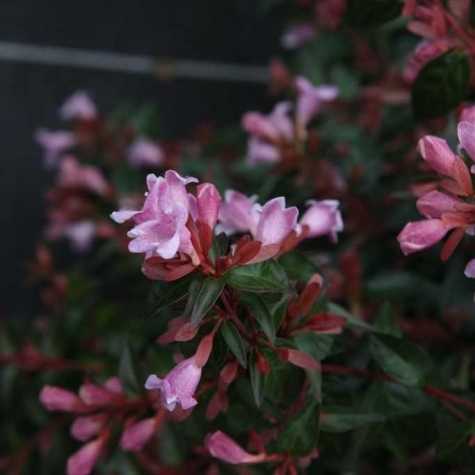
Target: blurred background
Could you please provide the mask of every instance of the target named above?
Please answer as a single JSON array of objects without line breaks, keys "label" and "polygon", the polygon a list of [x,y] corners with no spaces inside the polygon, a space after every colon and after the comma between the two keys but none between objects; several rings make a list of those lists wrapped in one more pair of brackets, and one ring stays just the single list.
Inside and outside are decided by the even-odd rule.
[{"label": "blurred background", "polygon": [[155,103],[159,108],[161,134],[167,138],[184,136],[200,123],[227,124],[236,123],[245,110],[265,108],[268,94],[265,83],[204,79],[188,79],[158,80],[151,75],[44,64],[19,58],[14,48],[8,46],[7,42],[24,45],[51,46],[164,58],[208,61],[265,67],[278,49],[281,26],[278,19],[269,22],[269,16],[262,13],[254,0],[227,2],[220,0],[203,0],[199,2],[162,0],[158,2],[139,0],[132,2],[123,0],[68,2],[57,0],[3,0],[0,4],[0,43],[5,51],[0,63],[2,154],[0,165],[0,187],[5,208],[0,217],[2,265],[0,316],[29,316],[34,308],[34,295],[24,282],[26,261],[33,255],[44,215],[44,193],[50,176],[44,167],[39,147],[33,141],[34,130],[42,126],[54,128],[60,124],[57,115],[58,107],[68,95],[79,89],[89,92],[105,114],[123,103],[139,106],[144,103]]}]

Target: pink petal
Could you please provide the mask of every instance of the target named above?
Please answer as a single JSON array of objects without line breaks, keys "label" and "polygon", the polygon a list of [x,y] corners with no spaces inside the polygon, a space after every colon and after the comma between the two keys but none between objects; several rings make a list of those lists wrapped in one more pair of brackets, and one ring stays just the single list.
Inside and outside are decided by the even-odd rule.
[{"label": "pink petal", "polygon": [[475,278],[475,259],[471,259],[466,266],[464,273],[466,277],[471,278]]},{"label": "pink petal", "polygon": [[257,227],[255,239],[259,241],[264,245],[276,244],[281,242],[296,226],[298,211],[295,207],[285,209],[285,198],[279,197],[271,200],[263,206],[261,215]]},{"label": "pink petal", "polygon": [[421,221],[407,223],[399,235],[398,238],[402,252],[406,255],[417,252],[432,246],[442,239],[453,226],[444,224],[440,219],[429,219]]},{"label": "pink petal", "polygon": [[463,121],[458,124],[458,129],[457,129],[459,141],[461,146],[465,150],[472,160],[475,160],[475,124],[467,121]]},{"label": "pink petal", "polygon": [[206,446],[211,455],[225,462],[232,464],[247,464],[258,463],[264,460],[266,456],[265,454],[261,454],[253,455],[247,452],[232,439],[228,435],[218,430],[206,438]]},{"label": "pink petal", "polygon": [[451,176],[453,165],[457,157],[455,155],[451,150],[445,140],[435,136],[425,136],[419,140],[418,148],[423,158],[433,170],[446,176]]}]

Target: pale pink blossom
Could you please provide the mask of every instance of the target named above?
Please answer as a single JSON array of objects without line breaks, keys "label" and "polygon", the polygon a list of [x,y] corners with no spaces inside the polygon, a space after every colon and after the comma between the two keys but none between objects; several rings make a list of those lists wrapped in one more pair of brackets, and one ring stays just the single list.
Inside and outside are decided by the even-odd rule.
[{"label": "pale pink blossom", "polygon": [[266,453],[255,454],[251,454],[245,451],[245,450],[226,434],[220,431],[217,431],[207,437],[206,442],[206,447],[212,456],[230,464],[251,464],[263,462],[267,457]]},{"label": "pale pink blossom", "polygon": [[60,187],[71,188],[83,188],[99,195],[105,195],[110,187],[99,169],[93,166],[87,165],[82,165],[72,156],[68,156],[61,160],[58,177],[58,184]]},{"label": "pale pink blossom", "polygon": [[162,164],[164,160],[164,153],[160,146],[156,143],[145,138],[139,138],[133,143],[129,147],[127,155],[128,162],[135,167],[156,167]]},{"label": "pale pink blossom", "polygon": [[472,160],[475,160],[475,122],[468,121],[464,120],[459,123],[457,129],[460,145],[467,153]]},{"label": "pale pink blossom", "polygon": [[466,122],[475,123],[475,105],[471,104],[464,107],[463,108],[460,115],[460,122]]},{"label": "pale pink blossom", "polygon": [[261,163],[266,163],[271,164],[280,161],[281,157],[281,153],[278,147],[272,144],[266,142],[257,138],[253,137],[248,141],[248,146],[246,158],[247,163],[251,165],[255,165]]},{"label": "pale pink blossom", "polygon": [[151,417],[140,421],[129,424],[123,432],[121,437],[120,444],[121,448],[128,451],[136,452],[142,450],[146,444],[153,436],[157,427],[156,417]]},{"label": "pale pink blossom", "polygon": [[197,366],[194,355],[193,357],[183,360],[168,373],[165,378],[161,379],[155,375],[151,375],[146,379],[145,388],[149,390],[160,390],[162,405],[169,411],[173,411],[178,404],[182,409],[186,410],[194,407],[197,403],[194,394],[201,378],[202,368]]},{"label": "pale pink blossom", "polygon": [[416,204],[419,212],[427,218],[440,218],[444,213],[453,212],[466,209],[470,207],[462,201],[448,194],[435,190],[433,190],[425,194],[418,199]]},{"label": "pale pink blossom", "polygon": [[336,200],[327,200],[319,201],[311,200],[307,202],[310,206],[300,220],[300,225],[308,225],[309,233],[307,237],[315,237],[325,235],[329,235],[335,242],[337,238],[337,233],[343,231],[343,221],[339,209],[339,202]]},{"label": "pale pink blossom", "polygon": [[255,239],[265,245],[279,244],[296,228],[298,213],[298,209],[295,207],[286,208],[285,197],[277,197],[265,203],[260,212],[254,235]]},{"label": "pale pink blossom", "polygon": [[464,271],[465,276],[469,278],[475,278],[475,259],[471,259],[467,264]]},{"label": "pale pink blossom", "polygon": [[407,255],[423,250],[434,245],[442,239],[453,226],[446,224],[441,219],[429,219],[420,221],[407,223],[398,236],[398,239],[402,252]]},{"label": "pale pink blossom", "polygon": [[224,200],[221,204],[219,212],[219,219],[218,232],[223,232],[229,235],[238,232],[242,233],[247,232],[255,233],[258,219],[259,219],[259,205],[254,204],[258,196],[248,197],[240,192],[228,189],[225,193]]},{"label": "pale pink blossom", "polygon": [[50,411],[79,412],[85,408],[84,404],[78,396],[72,392],[59,387],[45,385],[41,391],[39,398],[44,407]]},{"label": "pale pink blossom", "polygon": [[299,132],[302,132],[315,115],[319,112],[323,103],[332,101],[338,97],[339,92],[337,86],[327,85],[315,86],[303,77],[298,77],[295,82],[298,96],[295,114],[299,129]]},{"label": "pale pink blossom", "polygon": [[284,34],[281,39],[281,43],[284,48],[289,49],[294,49],[299,48],[309,41],[314,38],[316,34],[314,26],[310,23],[299,23],[291,26]]},{"label": "pale pink blossom", "polygon": [[102,438],[98,438],[85,445],[74,454],[68,458],[67,465],[67,475],[89,475],[92,471],[102,453],[104,446],[104,441]]},{"label": "pale pink blossom", "polygon": [[55,166],[62,154],[66,152],[76,144],[76,139],[74,133],[67,131],[50,131],[46,129],[40,129],[35,132],[34,137],[36,141],[44,150],[44,159],[47,166]]},{"label": "pale pink blossom", "polygon": [[65,120],[82,120],[86,121],[93,120],[97,117],[97,109],[95,104],[87,93],[83,91],[77,91],[64,102],[60,109],[60,117]]},{"label": "pale pink blossom", "polygon": [[89,220],[86,220],[74,223],[73,223],[66,226],[63,231],[64,236],[70,240],[74,249],[78,252],[85,252],[89,250],[96,234],[96,227],[95,223]]},{"label": "pale pink blossom", "polygon": [[152,174],[148,175],[147,180],[148,192],[142,209],[137,211],[129,211],[123,210],[112,213],[111,218],[120,224],[132,218],[136,226],[129,231],[128,236],[133,239],[129,244],[129,251],[135,253],[145,253],[147,257],[159,256],[165,259],[172,259],[179,251],[186,254],[193,255],[190,233],[186,227],[186,223],[190,212],[190,199],[186,190],[186,185],[198,181],[194,178],[184,178],[175,172],[170,170],[162,177],[158,177]]}]

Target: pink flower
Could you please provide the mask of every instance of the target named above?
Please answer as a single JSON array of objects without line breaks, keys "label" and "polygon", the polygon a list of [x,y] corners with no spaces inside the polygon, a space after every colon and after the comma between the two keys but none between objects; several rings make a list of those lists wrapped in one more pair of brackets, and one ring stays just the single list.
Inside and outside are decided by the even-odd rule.
[{"label": "pink flower", "polygon": [[76,418],[71,428],[71,436],[80,441],[84,442],[97,435],[104,427],[107,421],[107,417],[103,414],[96,414],[92,415],[89,415]]},{"label": "pink flower", "polygon": [[79,396],[84,403],[88,405],[97,406],[106,406],[120,399],[121,394],[116,392],[109,389],[104,385],[99,385],[87,382],[81,386],[79,390]]},{"label": "pink flower", "polygon": [[471,259],[467,264],[464,271],[465,276],[469,278],[475,278],[475,259]]},{"label": "pink flower", "polygon": [[252,464],[265,461],[267,455],[264,453],[254,455],[247,452],[226,434],[220,431],[217,431],[208,436],[205,443],[208,450],[212,456],[230,464]]},{"label": "pink flower", "polygon": [[104,447],[104,439],[98,438],[85,445],[69,458],[67,462],[67,475],[89,475],[92,471],[94,467],[101,455]]},{"label": "pink flower", "polygon": [[51,131],[44,129],[40,129],[35,132],[34,138],[37,142],[44,150],[44,158],[47,166],[51,166],[55,165],[62,154],[71,148],[76,144],[76,139],[74,133],[67,131]]},{"label": "pink flower", "polygon": [[60,117],[64,120],[82,120],[86,121],[93,120],[97,117],[97,110],[94,103],[88,94],[83,91],[78,91],[67,99],[60,109]]},{"label": "pink flower", "polygon": [[41,403],[45,406],[47,410],[51,411],[80,412],[86,407],[78,396],[70,391],[54,386],[47,386],[49,385],[43,387],[39,396]]},{"label": "pink flower", "polygon": [[253,137],[249,140],[248,145],[246,160],[249,165],[255,165],[261,163],[270,163],[270,164],[278,162],[281,158],[281,153],[279,149],[274,145],[265,142],[259,139]]},{"label": "pink flower", "polygon": [[269,201],[262,207],[256,227],[254,238],[258,241],[265,245],[279,244],[296,228],[298,212],[298,209],[294,207],[286,208],[285,197],[278,197]]},{"label": "pink flower", "polygon": [[145,388],[149,390],[159,390],[161,394],[162,405],[169,411],[173,411],[178,403],[184,411],[195,406],[197,402],[193,396],[201,378],[202,369],[196,365],[194,356],[181,362],[170,371],[164,379],[160,379],[155,375],[151,375],[146,379]]},{"label": "pink flower", "polygon": [[83,188],[99,195],[105,195],[109,188],[108,184],[99,169],[93,166],[84,165],[80,165],[78,161],[73,156],[69,156],[61,160],[58,178],[58,184],[60,187],[71,188]]},{"label": "pink flower", "polygon": [[475,123],[475,105],[471,104],[473,105],[465,106],[462,110],[460,116],[460,122],[464,122],[464,121],[472,123]]},{"label": "pink flower", "polygon": [[64,236],[71,240],[72,246],[76,251],[81,252],[85,252],[90,249],[91,246],[96,233],[96,228],[95,223],[91,221],[86,220],[75,223],[70,224],[65,227],[63,231]]},{"label": "pink flower", "polygon": [[190,212],[190,199],[186,190],[186,184],[198,181],[194,178],[184,178],[175,172],[170,170],[162,177],[157,177],[152,174],[148,175],[147,180],[148,192],[142,209],[137,211],[127,211],[123,210],[112,213],[111,218],[120,224],[132,218],[136,226],[129,231],[128,236],[133,239],[129,244],[129,251],[135,253],[146,253],[147,257],[159,256],[165,259],[172,259],[179,251],[192,256],[194,251],[191,242],[190,233],[186,227],[186,223]]},{"label": "pink flower", "polygon": [[314,38],[316,33],[313,25],[309,23],[302,23],[291,26],[282,37],[281,42],[282,46],[286,49],[294,49],[298,48],[302,46],[309,41]]},{"label": "pink flower", "polygon": [[258,112],[247,112],[242,119],[242,127],[249,133],[255,136],[272,141],[277,141],[280,135],[279,131],[272,122],[269,118]]},{"label": "pink flower", "polygon": [[475,123],[463,120],[458,125],[458,136],[460,145],[467,153],[471,159],[475,161]]},{"label": "pink flower", "polygon": [[417,252],[432,246],[442,239],[453,226],[445,224],[441,219],[428,219],[415,222],[409,222],[403,229],[398,236],[398,239],[402,252],[406,255]]},{"label": "pink flower", "polygon": [[255,205],[256,196],[249,197],[239,192],[232,190],[225,191],[225,198],[220,207],[219,214],[219,224],[218,232],[223,232],[229,235],[238,232],[251,232],[253,235],[256,231],[257,222],[259,218],[259,214],[258,210],[260,207]]},{"label": "pink flower", "polygon": [[311,200],[307,203],[311,205],[304,214],[300,221],[300,225],[306,225],[309,229],[309,233],[307,237],[315,237],[325,235],[330,235],[335,242],[337,238],[337,233],[343,231],[343,221],[339,209],[339,202],[336,200],[327,200],[319,201]]},{"label": "pink flower", "polygon": [[299,128],[299,132],[302,132],[311,120],[320,110],[322,103],[334,100],[338,95],[338,89],[336,86],[328,85],[324,85],[317,87],[313,86],[308,80],[302,77],[298,77],[295,82],[297,90],[298,96],[296,108],[296,118]]},{"label": "pink flower", "polygon": [[129,147],[127,155],[128,162],[135,167],[153,167],[158,166],[164,162],[164,154],[160,146],[153,141],[143,138],[139,138]]},{"label": "pink flower", "polygon": [[456,155],[452,151],[445,140],[434,136],[427,135],[420,139],[418,145],[421,156],[433,170],[445,176],[451,176],[453,171],[454,164],[457,159]]},{"label": "pink flower", "polygon": [[123,431],[120,442],[122,449],[134,452],[140,451],[153,436],[156,430],[157,424],[155,416],[131,424]]}]

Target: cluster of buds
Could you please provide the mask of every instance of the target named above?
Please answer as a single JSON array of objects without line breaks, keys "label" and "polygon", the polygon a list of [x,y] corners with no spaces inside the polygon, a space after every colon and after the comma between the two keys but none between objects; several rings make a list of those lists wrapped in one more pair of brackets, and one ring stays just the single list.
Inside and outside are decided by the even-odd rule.
[{"label": "cluster of buds", "polygon": [[[423,190],[417,201],[417,207],[419,211],[426,219],[408,223],[398,236],[402,252],[406,255],[423,250],[437,243],[450,233],[440,255],[443,260],[448,259],[462,239],[465,233],[473,235],[475,228],[475,206],[473,202],[474,192],[471,174],[474,170],[473,164],[470,169],[463,158],[466,154],[470,159],[475,160],[475,122],[473,118],[473,108],[467,108],[462,114],[458,127],[459,153],[454,153],[445,140],[435,136],[425,136],[419,142],[419,150],[422,157],[430,168],[440,175],[440,180],[423,185],[419,190]],[[465,273],[468,277],[475,277],[475,261],[471,260],[467,266]]]},{"label": "cluster of buds", "polygon": [[[122,426],[122,433],[120,439],[120,446],[124,451],[141,452],[156,433],[164,417],[164,412],[160,408],[158,402],[152,398],[143,397],[131,399],[126,395],[118,378],[114,377],[109,379],[102,385],[87,382],[80,387],[78,395],[72,392],[56,386],[44,386],[40,394],[40,401],[47,410],[69,413],[75,416],[70,432],[73,438],[85,444],[67,460],[67,475],[88,475],[105,452],[113,432],[113,426],[118,424]],[[143,417],[144,413],[155,411],[153,416]]]},{"label": "cluster of buds", "polygon": [[276,105],[271,113],[267,116],[257,112],[249,112],[244,115],[242,121],[242,126],[251,136],[248,143],[247,160],[249,164],[254,165],[260,163],[292,162],[302,151],[303,144],[307,136],[307,127],[309,123],[320,111],[324,103],[334,100],[338,95],[338,90],[335,86],[327,85],[316,87],[303,77],[298,77],[295,81],[295,86],[297,98],[294,110],[291,102],[281,102]]},{"label": "cluster of buds", "polygon": [[[147,175],[148,190],[142,210],[123,210],[112,213],[111,218],[119,224],[132,219],[134,226],[127,234],[132,239],[129,244],[129,252],[145,254],[143,271],[149,278],[168,281],[177,279],[199,268],[204,274],[218,276],[233,266],[257,263],[281,255],[296,246],[303,239],[327,234],[334,238],[344,228],[337,201],[310,201],[308,210],[298,222],[298,208],[286,206],[284,197],[275,198],[262,205],[255,203],[255,198],[249,198],[235,191],[226,191],[224,203],[215,186],[209,183],[198,184],[198,180],[191,177],[181,177],[176,171],[168,170],[163,176]],[[228,234],[239,233],[243,235],[231,248],[228,254],[211,259],[210,254],[214,234],[222,231]],[[196,184],[196,193],[189,193],[186,186]]]},{"label": "cluster of buds", "polygon": [[411,84],[425,65],[432,60],[453,48],[458,47],[472,51],[473,38],[468,32],[468,20],[470,16],[471,1],[463,0],[452,0],[445,3],[433,0],[406,0],[403,11],[404,15],[410,18],[408,25],[409,31],[423,38],[408,60],[404,72],[404,79]]}]

